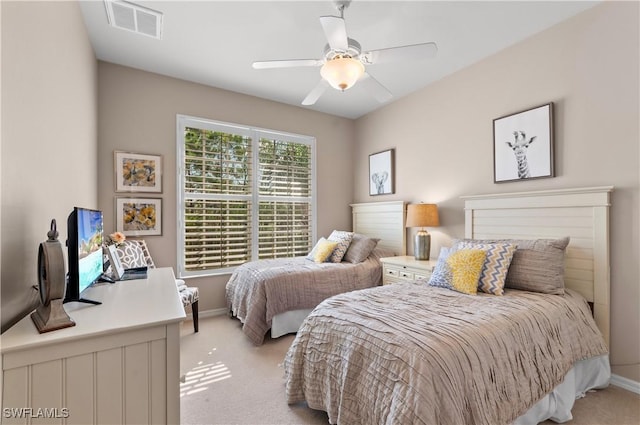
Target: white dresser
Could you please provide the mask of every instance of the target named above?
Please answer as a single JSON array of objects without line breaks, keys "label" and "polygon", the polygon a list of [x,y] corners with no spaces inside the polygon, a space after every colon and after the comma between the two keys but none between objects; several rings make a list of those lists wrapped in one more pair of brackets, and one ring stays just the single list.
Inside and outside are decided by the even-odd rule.
[{"label": "white dresser", "polygon": [[180,418],[179,377],[180,359],[179,324],[186,317],[171,268],[149,269],[148,278],[94,286],[83,292],[82,297],[103,302],[98,306],[75,302],[65,304],[65,309],[77,326],[39,334],[30,317],[26,317],[0,336],[2,363],[1,397],[2,401],[2,423],[23,423],[94,424],[98,423],[179,424]]}]

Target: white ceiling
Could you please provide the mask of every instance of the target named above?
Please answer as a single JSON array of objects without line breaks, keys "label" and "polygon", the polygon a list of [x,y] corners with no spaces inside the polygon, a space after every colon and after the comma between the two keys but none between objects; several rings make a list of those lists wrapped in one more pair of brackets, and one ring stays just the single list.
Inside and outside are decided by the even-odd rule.
[{"label": "white ceiling", "polygon": [[[302,107],[300,103],[320,79],[319,68],[299,68],[256,70],[251,67],[252,61],[280,59],[320,59],[326,42],[319,20],[320,15],[340,15],[331,1],[134,1],[138,4],[164,13],[164,26],[161,40],[110,27],[103,1],[80,2],[91,42],[98,59],[139,69]],[[374,1],[354,0],[344,13],[348,35],[360,43],[364,51],[434,41],[438,46],[438,53],[435,59],[388,64],[369,65],[366,70],[393,93],[392,102],[595,5],[598,1]],[[306,108],[349,118],[356,118],[383,106],[357,84],[343,93],[329,88],[316,104]]]}]

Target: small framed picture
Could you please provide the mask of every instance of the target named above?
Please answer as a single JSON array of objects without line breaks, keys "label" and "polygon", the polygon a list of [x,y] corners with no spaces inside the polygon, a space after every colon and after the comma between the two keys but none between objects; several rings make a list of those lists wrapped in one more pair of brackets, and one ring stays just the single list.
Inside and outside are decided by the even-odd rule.
[{"label": "small framed picture", "polygon": [[493,122],[494,144],[494,182],[498,183],[550,177],[554,176],[553,104],[553,102],[496,119]]},{"label": "small framed picture", "polygon": [[151,192],[162,193],[162,156],[158,155],[141,154],[119,151],[114,151],[114,157],[116,188],[116,192]]},{"label": "small framed picture", "polygon": [[369,155],[369,179],[370,195],[374,195],[393,194],[395,190],[394,183],[394,149],[391,149]]},{"label": "small framed picture", "polygon": [[116,230],[128,236],[137,236],[158,235],[162,234],[162,198],[116,198]]}]

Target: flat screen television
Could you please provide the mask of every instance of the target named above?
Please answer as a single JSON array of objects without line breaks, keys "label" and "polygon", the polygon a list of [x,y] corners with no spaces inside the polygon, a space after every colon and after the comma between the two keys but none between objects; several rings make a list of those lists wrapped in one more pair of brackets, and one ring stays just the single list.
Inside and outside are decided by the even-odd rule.
[{"label": "flat screen television", "polygon": [[100,304],[100,302],[83,298],[81,293],[99,279],[103,272],[103,253],[102,249],[103,235],[103,216],[101,211],[84,208],[76,207],[69,216],[67,222],[68,235],[67,242],[69,268],[66,292],[64,302],[78,301],[93,304]]}]

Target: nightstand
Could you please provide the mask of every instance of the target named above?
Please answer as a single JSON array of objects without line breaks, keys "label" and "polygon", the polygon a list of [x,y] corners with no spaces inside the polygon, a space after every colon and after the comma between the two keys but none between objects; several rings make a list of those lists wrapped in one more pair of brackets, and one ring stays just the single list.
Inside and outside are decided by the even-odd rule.
[{"label": "nightstand", "polygon": [[417,279],[429,279],[437,261],[433,260],[416,260],[414,256],[397,256],[395,257],[387,257],[379,259],[383,264],[383,285],[395,283],[413,281]]}]

